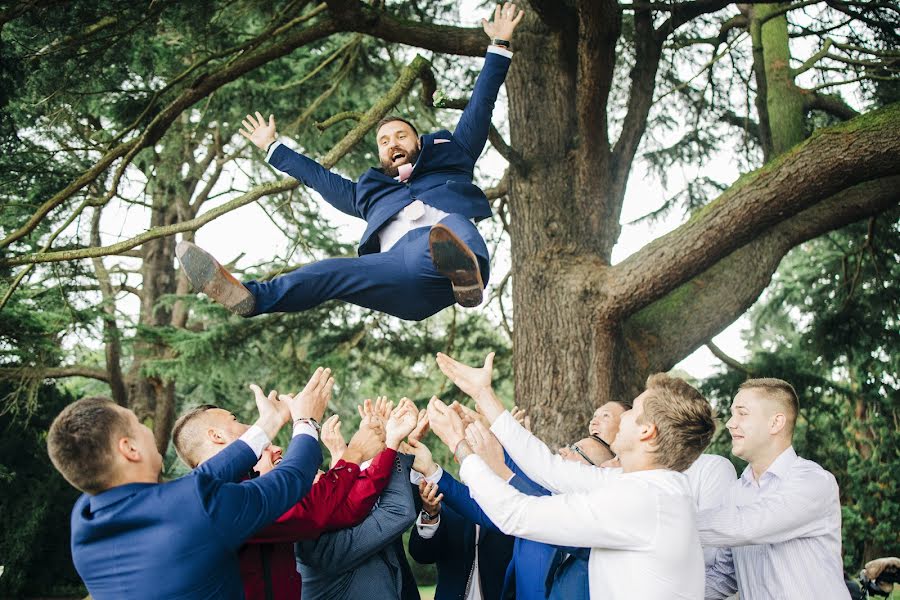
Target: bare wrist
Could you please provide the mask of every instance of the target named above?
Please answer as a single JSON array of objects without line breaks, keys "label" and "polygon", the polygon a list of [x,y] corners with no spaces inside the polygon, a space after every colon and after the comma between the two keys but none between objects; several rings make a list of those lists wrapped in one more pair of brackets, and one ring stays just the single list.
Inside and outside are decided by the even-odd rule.
[{"label": "bare wrist", "polygon": [[363,454],[362,452],[356,449],[348,447],[343,453],[339,454],[337,460],[343,460],[344,462],[356,464],[358,465],[362,462]]},{"label": "bare wrist", "polygon": [[403,437],[395,439],[391,438],[386,438],[385,444],[387,448],[397,451],[401,442],[403,441]]},{"label": "bare wrist", "polygon": [[254,423],[268,436],[270,441],[274,439],[277,434],[286,421],[282,416],[275,414],[262,416]]}]

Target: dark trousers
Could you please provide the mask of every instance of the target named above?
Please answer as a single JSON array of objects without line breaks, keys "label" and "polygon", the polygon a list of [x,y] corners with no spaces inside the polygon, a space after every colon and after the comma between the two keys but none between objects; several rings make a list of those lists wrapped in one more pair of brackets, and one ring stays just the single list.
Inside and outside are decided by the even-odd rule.
[{"label": "dark trousers", "polygon": [[[360,257],[327,259],[311,264],[267,282],[250,281],[244,284],[255,297],[255,314],[278,312],[297,312],[309,309],[329,300],[336,299],[381,312],[406,320],[422,320],[455,303],[450,281],[436,270],[432,262],[428,242],[429,227],[422,227],[409,232],[387,252],[365,255]],[[489,255],[485,242],[472,222],[459,214],[451,214],[440,221],[466,243],[478,259],[483,281],[487,283],[489,275]]]}]

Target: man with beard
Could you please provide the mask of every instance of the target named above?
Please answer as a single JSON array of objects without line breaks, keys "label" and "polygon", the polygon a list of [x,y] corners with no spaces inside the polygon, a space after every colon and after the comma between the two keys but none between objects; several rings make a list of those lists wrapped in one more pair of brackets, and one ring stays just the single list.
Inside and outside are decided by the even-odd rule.
[{"label": "man with beard", "polygon": [[241,134],[267,153],[267,162],[313,189],[338,210],[368,222],[356,257],[322,260],[266,282],[239,282],[211,256],[190,242],[182,241],[175,251],[191,284],[236,314],[246,316],[275,312],[304,311],[334,298],[409,320],[422,320],[457,302],[465,307],[479,306],[489,273],[489,251],[473,222],[492,216],[486,195],[472,183],[474,166],[485,145],[496,98],[511,63],[510,40],[524,13],[510,3],[497,7],[493,22],[482,21],[484,29],[492,41],[473,92],[454,132],[443,130],[420,137],[411,122],[393,115],[378,123],[376,137],[381,168],[371,168],[355,183],[277,142],[274,116],[266,121],[261,113],[246,116]]}]

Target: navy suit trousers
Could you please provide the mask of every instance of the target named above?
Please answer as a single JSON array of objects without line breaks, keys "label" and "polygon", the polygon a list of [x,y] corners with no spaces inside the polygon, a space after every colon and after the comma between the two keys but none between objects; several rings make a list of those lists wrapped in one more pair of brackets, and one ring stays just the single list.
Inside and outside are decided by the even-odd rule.
[{"label": "navy suit trousers", "polygon": [[[255,314],[278,312],[297,312],[307,310],[329,300],[337,299],[407,320],[422,320],[455,303],[450,281],[436,270],[432,262],[428,242],[429,226],[411,230],[387,252],[370,254],[352,258],[332,258],[313,263],[267,282],[246,282],[246,286],[255,297]],[[461,215],[451,213],[441,221],[466,243],[478,259],[483,281],[487,284],[489,273],[489,254],[485,242],[473,223]]]}]

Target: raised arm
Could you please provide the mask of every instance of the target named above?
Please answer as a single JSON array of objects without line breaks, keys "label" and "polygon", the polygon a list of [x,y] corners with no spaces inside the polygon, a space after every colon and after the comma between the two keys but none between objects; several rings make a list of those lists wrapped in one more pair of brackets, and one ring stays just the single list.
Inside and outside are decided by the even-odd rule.
[{"label": "raised arm", "polygon": [[300,545],[299,557],[302,563],[319,571],[324,575],[333,575],[353,569],[386,546],[390,544],[414,522],[416,514],[409,478],[409,469],[413,458],[402,454],[397,456],[396,468],[392,472],[391,478],[374,510],[363,522],[354,527],[325,534],[315,542],[305,542]]},{"label": "raised arm", "polygon": [[453,136],[455,141],[469,154],[473,162],[478,159],[486,143],[491,122],[491,117],[500,87],[505,79],[511,60],[511,54],[508,49],[494,44],[494,40],[510,41],[514,30],[524,15],[524,11],[516,11],[516,6],[508,1],[505,5],[496,7],[493,21],[482,20],[484,30],[493,43],[488,50],[483,68],[477,80],[468,103],[458,123]]},{"label": "raised arm", "polygon": [[774,491],[763,495],[753,502],[740,506],[725,506],[699,512],[697,516],[697,528],[701,544],[711,546],[728,547],[779,543],[796,538],[825,535],[839,528],[840,518],[837,482],[827,470],[785,480]]},{"label": "raised arm", "polygon": [[578,493],[538,497],[524,495],[498,477],[479,456],[471,454],[463,458],[460,475],[468,486],[473,497],[496,525],[506,534],[550,544],[585,547],[597,547],[638,550],[647,548],[654,543],[657,527],[656,520],[647,516],[655,513],[657,499],[643,489],[625,482],[589,493]]},{"label": "raised arm", "polygon": [[295,178],[319,193],[327,202],[342,212],[355,217],[362,218],[356,207],[355,199],[356,183],[332,172],[313,160],[286,147],[277,140],[275,119],[271,114],[267,123],[260,113],[256,111],[256,116],[247,115],[243,122],[244,129],[240,130],[241,135],[252,142],[259,148],[267,153],[266,160],[277,169]]}]

